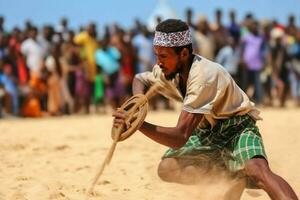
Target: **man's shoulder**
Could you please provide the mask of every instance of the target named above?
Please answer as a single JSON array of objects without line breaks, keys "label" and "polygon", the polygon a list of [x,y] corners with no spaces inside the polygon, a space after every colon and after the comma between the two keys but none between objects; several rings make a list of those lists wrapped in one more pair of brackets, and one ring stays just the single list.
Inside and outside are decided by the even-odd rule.
[{"label": "man's shoulder", "polygon": [[199,55],[195,55],[194,60],[191,67],[191,70],[200,71],[198,72],[212,71],[216,71],[220,70],[221,65],[220,64],[203,57]]},{"label": "man's shoulder", "polygon": [[226,72],[224,68],[218,63],[217,63],[205,58],[198,55],[196,55],[193,63],[191,67],[190,74],[190,79],[196,80],[207,84],[215,81],[223,77],[225,78],[226,76]]}]

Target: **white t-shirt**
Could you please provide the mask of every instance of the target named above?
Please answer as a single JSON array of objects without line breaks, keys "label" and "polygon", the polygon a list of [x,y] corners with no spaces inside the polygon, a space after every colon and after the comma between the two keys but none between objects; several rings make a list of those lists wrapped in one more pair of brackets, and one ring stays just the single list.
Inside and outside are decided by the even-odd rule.
[{"label": "white t-shirt", "polygon": [[255,120],[261,119],[259,116],[259,111],[254,107],[254,103],[250,101],[246,94],[239,88],[230,75],[222,66],[198,55],[196,55],[190,70],[187,82],[186,91],[186,95],[182,98],[179,88],[179,78],[178,76],[174,79],[170,81],[166,80],[163,73],[158,65],[155,65],[152,72],[146,72],[135,75],[142,82],[147,86],[150,86],[156,83],[160,85],[159,93],[167,97],[183,102],[183,110],[192,113],[200,113],[205,116],[201,122],[200,127],[206,126],[208,122],[213,127],[216,123],[218,119],[226,119],[238,115],[243,115],[248,114]]},{"label": "white t-shirt", "polygon": [[21,50],[22,54],[26,56],[26,63],[31,72],[35,73],[39,75],[40,73],[41,68],[45,52],[41,45],[40,45],[35,41],[33,39],[29,38],[24,41],[21,46]]},{"label": "white t-shirt", "polygon": [[55,60],[53,56],[48,56],[45,61],[45,66],[48,71],[54,73],[56,72],[56,64]]}]

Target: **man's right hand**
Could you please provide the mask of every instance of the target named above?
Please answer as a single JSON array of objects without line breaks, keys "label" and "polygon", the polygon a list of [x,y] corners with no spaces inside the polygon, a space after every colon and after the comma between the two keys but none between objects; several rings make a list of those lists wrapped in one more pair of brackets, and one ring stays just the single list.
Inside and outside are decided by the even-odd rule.
[{"label": "man's right hand", "polygon": [[113,127],[117,128],[123,125],[126,127],[125,123],[126,117],[127,119],[127,115],[126,111],[122,110],[119,107],[112,115],[114,118],[113,123]]}]

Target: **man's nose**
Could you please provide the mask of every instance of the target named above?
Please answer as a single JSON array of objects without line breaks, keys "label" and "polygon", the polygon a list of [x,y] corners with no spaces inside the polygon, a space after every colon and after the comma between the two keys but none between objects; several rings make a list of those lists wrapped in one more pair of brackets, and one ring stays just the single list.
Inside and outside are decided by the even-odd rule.
[{"label": "man's nose", "polygon": [[163,66],[163,63],[161,61],[157,60],[157,65],[162,66]]}]

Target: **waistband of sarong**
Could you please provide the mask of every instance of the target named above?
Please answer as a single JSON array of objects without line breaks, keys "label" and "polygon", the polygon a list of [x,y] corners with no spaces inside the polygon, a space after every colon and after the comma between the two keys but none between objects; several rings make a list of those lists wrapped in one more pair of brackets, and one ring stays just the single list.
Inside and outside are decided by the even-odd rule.
[{"label": "waistband of sarong", "polygon": [[230,127],[235,126],[243,125],[251,123],[255,124],[256,122],[250,115],[247,114],[243,115],[238,115],[225,119],[218,119],[218,120],[215,126],[212,129],[210,125],[203,129],[209,129],[209,130],[214,132],[219,130],[222,129],[226,129]]}]

